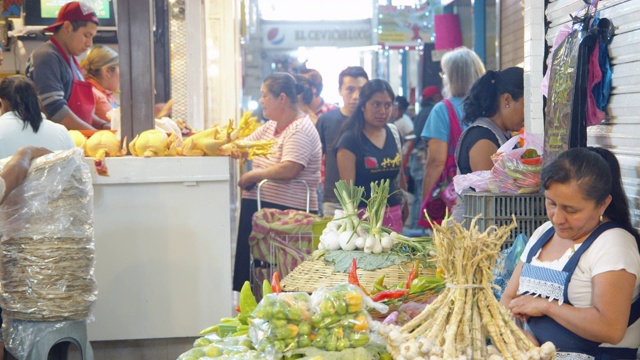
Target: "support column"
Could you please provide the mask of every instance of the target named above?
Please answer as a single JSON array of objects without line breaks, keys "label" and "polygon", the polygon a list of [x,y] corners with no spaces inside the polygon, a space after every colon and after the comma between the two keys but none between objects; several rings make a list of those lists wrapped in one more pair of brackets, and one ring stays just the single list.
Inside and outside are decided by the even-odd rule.
[{"label": "support column", "polygon": [[472,0],[473,6],[473,23],[474,31],[473,35],[474,37],[473,44],[474,50],[480,58],[482,62],[486,64],[486,1],[484,0]]},{"label": "support column", "polygon": [[544,20],[545,2],[537,0],[524,0],[524,84],[525,110],[525,131],[537,134],[544,134],[544,119],[543,96],[540,88],[544,75],[543,70],[544,62],[545,40],[545,25]]},{"label": "support column", "polygon": [[117,6],[118,26],[118,42],[119,48],[121,81],[120,85],[121,93],[121,134],[131,140],[134,135],[155,127],[153,110],[154,98],[154,81],[153,76],[154,72],[152,31],[153,5],[151,0],[139,0],[137,1],[119,1]]}]

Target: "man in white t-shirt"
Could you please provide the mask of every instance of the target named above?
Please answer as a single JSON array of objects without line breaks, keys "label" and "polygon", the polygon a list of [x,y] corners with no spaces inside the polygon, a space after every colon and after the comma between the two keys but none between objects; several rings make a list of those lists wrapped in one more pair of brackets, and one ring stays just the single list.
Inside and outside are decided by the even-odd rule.
[{"label": "man in white t-shirt", "polygon": [[402,142],[404,142],[407,135],[413,134],[414,129],[414,125],[412,120],[406,113],[406,111],[409,106],[409,102],[405,97],[401,96],[396,96],[395,98],[393,111],[392,115],[393,123],[398,129],[401,136]]}]

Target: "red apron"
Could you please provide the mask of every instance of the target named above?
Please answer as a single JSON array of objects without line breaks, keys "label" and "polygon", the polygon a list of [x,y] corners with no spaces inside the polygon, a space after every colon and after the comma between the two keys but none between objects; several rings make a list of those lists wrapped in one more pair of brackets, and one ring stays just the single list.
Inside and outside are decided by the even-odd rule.
[{"label": "red apron", "polygon": [[[75,115],[91,126],[93,122],[93,113],[95,106],[95,102],[93,94],[92,85],[88,82],[77,79],[69,58],[65,52],[54,38],[50,38],[50,40],[56,47],[68,64],[71,70],[73,78],[73,82],[71,92],[67,104],[68,106]],[[75,63],[77,69],[81,69],[75,57],[73,57],[74,65]]]}]

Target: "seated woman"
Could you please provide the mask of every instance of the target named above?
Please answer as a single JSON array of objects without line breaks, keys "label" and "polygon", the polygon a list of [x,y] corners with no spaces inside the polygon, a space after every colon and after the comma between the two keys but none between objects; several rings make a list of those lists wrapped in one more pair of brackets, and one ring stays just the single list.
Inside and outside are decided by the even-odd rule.
[{"label": "seated woman", "polygon": [[290,180],[304,180],[309,187],[310,211],[318,212],[318,203],[315,188],[320,180],[321,144],[318,133],[308,116],[299,110],[297,102],[302,89],[296,83],[292,75],[285,73],[273,73],[265,79],[262,86],[260,102],[265,118],[270,119],[246,139],[247,141],[264,140],[274,140],[278,142],[271,148],[277,152],[268,156],[253,159],[252,169],[241,176],[238,182],[239,187],[243,189],[234,267],[233,290],[240,291],[245,281],[249,280],[250,262],[249,236],[252,230],[252,216],[257,210],[257,192],[254,185],[265,179],[277,181],[265,183],[261,188],[261,206],[266,208],[306,210],[307,188],[302,182],[290,182]]},{"label": "seated woman", "polygon": [[[511,132],[520,130],[524,124],[523,69],[518,67],[512,67],[501,71],[488,71],[479,79],[475,82],[464,101],[464,115],[462,122],[467,127],[460,137],[455,151],[456,163],[459,174],[467,174],[472,172],[492,169],[493,165],[491,157],[511,136]],[[451,216],[457,221],[462,222],[465,212],[464,197],[458,197]]]},{"label": "seated woman", "polygon": [[108,46],[100,45],[96,45],[90,50],[85,58],[80,64],[85,74],[86,80],[93,85],[93,92],[95,103],[95,115],[106,121],[111,121],[106,114],[112,109],[120,106],[113,95],[119,90],[120,82],[119,56],[117,52]]},{"label": "seated woman", "polygon": [[550,220],[535,231],[527,245],[500,301],[517,317],[525,321],[539,345],[549,340],[557,347],[559,359],[635,359],[640,342],[640,236],[631,223],[627,199],[622,184],[618,161],[612,153],[602,148],[574,148],[562,153],[542,169],[541,182],[545,192],[547,214]]},{"label": "seated woman", "polygon": [[495,154],[499,147],[511,137],[511,132],[520,130],[524,124],[523,69],[518,67],[512,67],[501,71],[489,71],[475,82],[464,102],[464,112],[463,123],[469,126],[463,133],[459,139],[456,151],[456,162],[461,175],[476,171],[489,170],[494,166],[490,156]]},{"label": "seated woman", "polygon": [[44,147],[52,151],[72,149],[76,146],[64,125],[57,124],[45,118],[35,85],[29,78],[19,75],[14,75],[3,79],[0,83],[0,98],[2,114],[0,118],[0,158],[11,156],[20,148],[26,146]]},{"label": "seated woman", "polygon": [[[393,110],[394,93],[389,84],[381,79],[375,79],[366,83],[360,90],[358,106],[354,113],[345,122],[341,130],[342,134],[335,145],[340,179],[365,189],[364,199],[370,198],[371,182],[389,179],[390,183],[389,197],[387,201],[388,208],[383,219],[383,226],[388,227],[397,232],[401,232],[403,223],[402,216],[402,194],[398,182],[394,181],[400,176],[401,160],[401,149],[399,133],[396,127],[387,123]],[[367,205],[363,202],[359,206],[364,207]]]}]

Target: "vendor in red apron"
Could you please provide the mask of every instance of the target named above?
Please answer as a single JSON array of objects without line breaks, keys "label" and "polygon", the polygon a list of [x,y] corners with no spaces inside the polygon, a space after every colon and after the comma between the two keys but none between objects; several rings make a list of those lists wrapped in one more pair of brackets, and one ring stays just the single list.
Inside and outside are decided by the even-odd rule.
[{"label": "vendor in red apron", "polygon": [[91,84],[86,82],[79,65],[75,57],[84,54],[93,44],[93,37],[97,34],[98,19],[94,10],[89,6],[81,2],[74,1],[66,4],[60,9],[56,22],[43,30],[47,32],[53,32],[51,38],[33,51],[27,63],[26,73],[35,83],[46,114],[52,121],[60,123],[70,129],[87,130],[98,129],[106,129],[111,126],[108,122],[95,116],[94,111],[95,104]]}]

